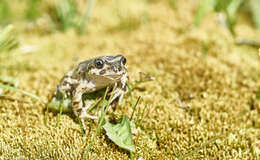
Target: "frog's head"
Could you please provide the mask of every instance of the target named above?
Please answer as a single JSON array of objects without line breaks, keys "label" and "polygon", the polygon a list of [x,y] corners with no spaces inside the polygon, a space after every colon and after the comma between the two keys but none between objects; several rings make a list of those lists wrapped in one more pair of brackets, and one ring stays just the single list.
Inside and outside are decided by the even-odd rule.
[{"label": "frog's head", "polygon": [[81,74],[82,73],[84,74],[86,78],[91,79],[96,82],[99,81],[110,81],[110,82],[119,80],[127,75],[126,58],[122,55],[117,55],[115,56],[103,56],[99,57],[86,61],[82,62],[78,67],[77,69],[77,73]]},{"label": "frog's head", "polygon": [[122,77],[127,71],[126,70],[126,58],[122,55],[117,55],[115,56],[104,56],[96,58],[91,62],[93,63],[89,69],[88,74],[92,74],[98,76],[106,77],[110,79],[118,79]]}]

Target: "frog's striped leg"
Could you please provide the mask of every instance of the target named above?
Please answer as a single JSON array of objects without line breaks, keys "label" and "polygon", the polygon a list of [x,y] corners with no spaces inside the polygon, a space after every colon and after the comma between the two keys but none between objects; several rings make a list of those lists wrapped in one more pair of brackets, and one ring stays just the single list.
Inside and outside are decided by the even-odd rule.
[{"label": "frog's striped leg", "polygon": [[86,126],[84,120],[85,119],[87,118],[92,119],[98,119],[96,118],[98,117],[87,114],[87,111],[90,106],[86,108],[83,105],[82,99],[82,95],[84,92],[84,88],[83,88],[79,86],[80,87],[77,87],[73,93],[72,102],[72,108],[74,113],[79,119],[80,120],[83,127],[84,131],[86,131]]},{"label": "frog's striped leg", "polygon": [[118,84],[119,85],[115,84],[116,85],[116,89],[113,91],[114,92],[110,94],[112,95],[111,102],[112,102],[118,98],[119,97],[118,103],[121,104],[125,93],[129,91],[128,90],[127,86],[126,86],[124,81],[122,81],[118,83]]},{"label": "frog's striped leg", "polygon": [[87,119],[85,118],[94,119],[99,119],[97,118],[99,117],[90,115],[86,112],[88,112],[88,110],[91,106],[91,104],[87,104],[87,106],[84,106],[81,113],[79,117],[80,118]]},{"label": "frog's striped leg", "polygon": [[125,91],[121,88],[116,88],[114,92],[110,94],[112,95],[111,102],[112,102],[117,98],[119,97],[119,99],[118,103],[121,104],[123,99],[123,97],[125,93]]}]

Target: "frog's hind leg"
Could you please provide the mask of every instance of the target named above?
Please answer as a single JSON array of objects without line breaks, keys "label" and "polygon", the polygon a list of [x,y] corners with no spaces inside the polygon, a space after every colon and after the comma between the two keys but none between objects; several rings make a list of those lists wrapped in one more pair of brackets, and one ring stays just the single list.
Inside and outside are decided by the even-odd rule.
[{"label": "frog's hind leg", "polygon": [[81,118],[81,116],[83,113],[83,107],[82,96],[81,92],[79,92],[75,91],[74,93],[73,91],[72,104],[72,108],[75,116],[78,117],[82,125],[85,132],[86,132],[86,124],[85,126],[84,118]]},{"label": "frog's hind leg", "polygon": [[97,117],[95,116],[89,115],[87,112],[91,105],[91,104],[86,105],[88,106],[83,107],[82,96],[81,92],[74,92],[74,94],[72,100],[72,106],[74,114],[78,117],[82,125],[85,132],[87,131],[86,128],[85,121],[83,120],[88,119],[97,119]]}]

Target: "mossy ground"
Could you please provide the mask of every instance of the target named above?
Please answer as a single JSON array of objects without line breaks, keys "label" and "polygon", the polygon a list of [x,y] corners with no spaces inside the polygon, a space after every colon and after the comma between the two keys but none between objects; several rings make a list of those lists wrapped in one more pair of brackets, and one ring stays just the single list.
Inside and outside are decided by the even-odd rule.
[{"label": "mossy ground", "polygon": [[[13,51],[16,56],[0,63],[2,65],[11,65],[15,67],[1,70],[1,74],[15,75],[19,81],[19,87],[38,95],[43,101],[47,101],[62,76],[77,62],[101,55],[113,55],[122,52],[127,58],[128,69],[131,79],[138,79],[138,72],[149,73],[155,77],[154,81],[141,84],[133,93],[136,100],[138,96],[142,97],[137,109],[134,119],[137,120],[140,116],[143,108],[147,106],[141,125],[141,134],[135,138],[136,149],[135,158],[142,157],[146,159],[173,159],[177,158],[192,159],[259,159],[260,153],[260,102],[256,100],[256,93],[260,87],[260,62],[257,49],[245,46],[238,46],[234,44],[235,40],[227,29],[218,24],[214,14],[207,15],[198,28],[190,27],[198,5],[192,1],[176,1],[173,8],[168,1],[151,0],[117,1],[103,1],[96,3],[87,34],[81,36],[72,30],[62,33],[47,34],[42,26],[37,29],[20,32],[19,36],[21,45],[36,45],[37,50],[29,54],[22,54],[20,49]],[[63,114],[60,121],[60,127],[55,127],[58,116],[52,113],[48,113],[47,125],[44,124],[44,105],[18,93],[4,92],[29,103],[21,103],[4,100],[0,100],[0,159],[82,159],[87,147],[89,139],[96,129],[96,124],[92,125],[90,132],[85,136],[81,135],[80,125],[69,115]],[[97,138],[88,159],[129,159],[129,154],[112,143],[102,132]],[[245,15],[241,15],[235,29],[237,35],[241,37],[260,40],[260,31],[255,30]],[[121,114],[131,115],[132,109],[129,104],[117,108],[115,112]],[[179,107],[178,99],[190,109],[186,110]],[[22,30],[23,24],[14,24],[18,30]]]}]

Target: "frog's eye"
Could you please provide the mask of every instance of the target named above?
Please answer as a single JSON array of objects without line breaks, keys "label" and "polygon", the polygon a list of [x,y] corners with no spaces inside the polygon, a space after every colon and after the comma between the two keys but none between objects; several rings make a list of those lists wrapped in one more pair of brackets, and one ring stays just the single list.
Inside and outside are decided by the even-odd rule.
[{"label": "frog's eye", "polygon": [[122,56],[121,61],[123,64],[124,66],[126,63],[126,59],[127,58],[123,57]]},{"label": "frog's eye", "polygon": [[100,59],[96,59],[95,62],[95,66],[99,69],[103,68],[104,64],[103,60]]}]

